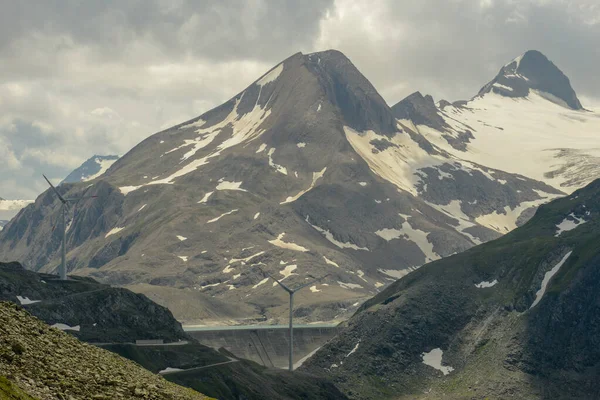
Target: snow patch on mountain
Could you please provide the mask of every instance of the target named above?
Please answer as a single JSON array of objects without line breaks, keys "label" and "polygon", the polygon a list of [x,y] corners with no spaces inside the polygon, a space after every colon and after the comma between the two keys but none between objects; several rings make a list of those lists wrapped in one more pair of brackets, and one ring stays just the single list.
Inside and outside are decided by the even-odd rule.
[{"label": "snow patch on mountain", "polygon": [[252,287],[252,289],[255,289],[260,286],[268,282],[269,278],[265,278],[259,282]]},{"label": "snow patch on mountain", "polygon": [[234,258],[230,259],[229,262],[230,265],[235,263],[239,262],[243,265],[246,263],[250,262],[253,259],[265,253],[264,251],[261,251],[257,253],[245,258],[239,258],[241,259]]},{"label": "snow patch on mountain", "polygon": [[549,282],[552,278],[564,264],[572,253],[570,250],[550,271],[546,272],[542,281],[540,289],[536,293],[536,298],[530,307],[530,309],[536,306],[540,302],[544,295]]},{"label": "snow patch on mountain", "polygon": [[442,375],[447,375],[455,369],[449,366],[443,366],[442,363],[443,352],[440,348],[436,348],[426,353],[422,353],[422,360],[423,364],[427,365],[436,369],[440,371],[444,374]]},{"label": "snow patch on mountain", "polygon": [[300,198],[300,197],[314,188],[318,180],[323,177],[327,167],[326,167],[321,170],[322,171],[317,172],[313,172],[312,181],[312,182],[309,188],[300,192],[294,196],[287,197],[285,201],[284,201],[279,204],[285,204],[293,202]]},{"label": "snow patch on mountain", "polygon": [[582,218],[578,218],[572,213],[560,223],[556,225],[557,231],[555,235],[557,237],[561,235],[564,232],[570,231],[587,222],[587,221]]},{"label": "snow patch on mountain", "polygon": [[17,299],[21,305],[27,305],[37,303],[41,301],[42,300],[31,300],[27,297],[21,296],[17,296],[16,295]]},{"label": "snow patch on mountain", "polygon": [[267,84],[276,80],[280,75],[283,71],[283,63],[280,63],[256,82],[259,85],[263,86]]},{"label": "snow patch on mountain", "polygon": [[104,159],[96,158],[95,160],[96,162],[99,166],[99,170],[95,173],[91,175],[83,177],[82,177],[81,181],[90,181],[100,176],[106,172],[110,166],[112,166],[116,160],[117,159]]},{"label": "snow patch on mountain", "polygon": [[540,192],[546,195],[537,200],[523,202],[513,209],[508,206],[504,206],[504,213],[498,213],[498,211],[494,211],[493,213],[479,216],[474,220],[479,224],[488,227],[500,233],[504,234],[516,228],[517,227],[516,222],[518,218],[524,210],[532,207],[536,207],[562,195]]},{"label": "snow patch on mountain", "polygon": [[268,153],[269,161],[269,165],[273,168],[278,172],[282,174],[287,175],[287,168],[277,164],[274,162],[272,157],[275,152],[276,148],[271,148]]},{"label": "snow patch on mountain", "polygon": [[262,143],[259,147],[256,152],[257,154],[263,152],[267,147],[268,146],[264,143]]},{"label": "snow patch on mountain", "polygon": [[334,266],[338,268],[340,268],[340,266],[335,262],[327,258],[328,257],[323,256],[323,258],[327,265],[328,264]]},{"label": "snow patch on mountain", "polygon": [[360,247],[353,243],[342,242],[337,240],[330,231],[324,229],[310,223],[309,220],[309,216],[307,216],[306,221],[316,230],[320,233],[330,242],[336,246],[343,249],[346,248],[350,249],[357,250],[369,251],[369,249],[365,247]]},{"label": "snow patch on mountain", "polygon": [[[399,133],[390,139],[380,135],[373,131],[359,132],[349,127],[345,126],[343,127],[347,139],[354,149],[367,163],[373,172],[383,179],[388,181],[395,185],[400,189],[408,192],[414,195],[418,195],[416,188],[415,188],[420,178],[413,172],[421,168],[441,164],[421,148],[406,134]],[[373,152],[373,145],[370,143],[377,140],[386,140],[391,145],[383,151]]]},{"label": "snow patch on mountain", "polygon": [[498,282],[498,280],[494,279],[494,280],[490,282],[488,281],[483,281],[477,284],[475,284],[475,287],[480,288],[489,288],[495,286]]},{"label": "snow patch on mountain", "polygon": [[226,180],[222,181],[216,186],[216,190],[227,190],[242,191],[246,192],[246,190],[241,188],[241,186],[243,182],[235,182],[225,181]]},{"label": "snow patch on mountain", "polygon": [[303,252],[307,252],[310,250],[306,248],[297,244],[290,242],[285,242],[282,240],[285,235],[285,231],[284,233],[279,234],[277,238],[273,240],[267,241],[270,243],[275,246],[286,249]]},{"label": "snow patch on mountain", "polygon": [[346,289],[350,290],[355,289],[362,289],[363,287],[362,285],[358,284],[350,283],[346,283],[339,281],[337,281],[338,285],[343,288]]},{"label": "snow patch on mountain", "polygon": [[295,271],[297,269],[297,265],[288,265],[282,270],[278,272],[282,275],[284,277],[279,280],[282,281],[293,275],[297,275],[296,274],[292,272]]},{"label": "snow patch on mountain", "polygon": [[230,215],[239,211],[238,209],[234,209],[234,210],[229,211],[222,214],[217,217],[207,221],[207,223],[211,223],[215,222],[228,215]]},{"label": "snow patch on mountain", "polygon": [[475,244],[481,244],[482,242],[480,239],[465,231],[466,229],[477,225],[472,222],[470,217],[463,212],[461,207],[462,201],[458,200],[451,200],[448,204],[444,205],[438,205],[433,203],[425,202],[430,206],[444,213],[453,218],[457,221],[456,230],[471,240]]},{"label": "snow patch on mountain", "polygon": [[201,203],[207,203],[207,202],[210,197],[214,192],[212,190],[211,192],[207,192],[199,202],[198,200],[199,205]]},{"label": "snow patch on mountain", "polygon": [[51,327],[64,331],[71,330],[76,331],[80,331],[81,328],[80,325],[72,326],[62,323],[56,323],[52,325],[51,326]]},{"label": "snow patch on mountain", "polygon": [[391,241],[392,240],[401,238],[403,236],[403,232],[399,230],[392,228],[385,228],[379,230],[375,232],[374,233],[382,238],[387,241]]},{"label": "snow patch on mountain", "polygon": [[116,234],[125,229],[125,227],[116,227],[112,229],[107,233],[106,232],[105,238],[107,238],[112,235]]}]

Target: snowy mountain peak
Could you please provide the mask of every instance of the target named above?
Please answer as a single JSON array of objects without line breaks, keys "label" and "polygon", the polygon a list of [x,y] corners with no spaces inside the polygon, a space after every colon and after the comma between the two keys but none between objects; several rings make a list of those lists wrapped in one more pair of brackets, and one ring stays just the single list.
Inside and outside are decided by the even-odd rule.
[{"label": "snowy mountain peak", "polygon": [[90,181],[98,177],[108,170],[108,169],[120,156],[112,155],[104,156],[94,155],[94,156],[85,161],[81,166],[71,172],[61,183],[73,183],[85,181]]},{"label": "snowy mountain peak", "polygon": [[495,78],[481,89],[478,95],[482,96],[490,92],[513,98],[527,97],[531,91],[535,91],[550,101],[575,110],[581,110],[582,106],[568,79],[559,68],[540,52],[535,50],[530,50],[519,56],[503,67]]}]

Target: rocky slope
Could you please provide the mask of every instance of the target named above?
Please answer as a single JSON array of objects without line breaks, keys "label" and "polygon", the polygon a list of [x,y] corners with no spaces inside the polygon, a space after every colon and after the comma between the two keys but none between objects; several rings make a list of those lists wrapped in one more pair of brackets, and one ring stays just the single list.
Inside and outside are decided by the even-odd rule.
[{"label": "rocky slope", "polygon": [[83,164],[71,172],[61,183],[68,183],[85,182],[93,180],[97,178],[107,171],[110,166],[120,157],[116,155],[100,156],[102,155],[94,155],[83,163]]},{"label": "rocky slope", "polygon": [[[149,137],[113,164],[102,176],[86,184],[62,184],[59,190],[67,196],[76,196],[92,183],[89,193],[99,197],[83,201],[68,215],[68,270],[107,282],[132,288],[171,308],[178,319],[190,322],[206,318],[206,313],[188,308],[191,303],[213,310],[212,318],[221,321],[276,321],[287,313],[286,294],[269,282],[254,266],[259,266],[294,286],[313,276],[331,274],[327,281],[313,286],[298,295],[299,319],[314,320],[342,319],[387,284],[430,261],[462,251],[505,234],[529,218],[538,205],[565,194],[554,186],[526,176],[515,167],[509,174],[498,162],[492,169],[485,159],[473,160],[471,151],[462,151],[468,141],[481,137],[474,129],[453,129],[455,123],[437,109],[431,98],[418,95],[391,109],[370,83],[344,55],[334,50],[304,55],[299,53],[286,59],[228,102],[194,119]],[[51,230],[60,208],[55,196],[47,191],[0,232],[0,257],[21,260],[27,268],[52,273],[58,265],[59,232]],[[563,131],[551,130],[549,136],[563,135]],[[561,118],[562,108],[558,108],[550,110]],[[534,114],[527,123],[537,123]],[[421,124],[430,120],[433,127]]]},{"label": "rocky slope", "polygon": [[97,282],[90,278],[72,277],[67,281],[57,280],[55,275],[41,274],[23,269],[18,263],[0,264],[0,300],[10,301],[22,305],[29,312],[50,325],[56,324],[81,340],[100,343],[117,342],[134,342],[138,339],[162,339],[166,342],[171,342],[188,339],[181,326],[167,309],[154,303],[144,296],[121,288],[115,288]]},{"label": "rocky slope", "polygon": [[20,389],[15,383],[0,375],[0,398],[7,400],[36,400],[30,396]]},{"label": "rocky slope", "polygon": [[478,246],[459,254],[428,264],[394,283],[363,305],[348,323],[346,329],[303,364],[302,369],[331,377],[349,397],[359,399],[420,399],[439,398],[454,399],[517,398],[540,399],[582,399],[597,398],[600,392],[597,376],[600,366],[600,305],[599,274],[600,251],[597,244],[600,239],[600,179],[568,196],[542,206],[528,223],[499,239]]},{"label": "rocky slope", "polygon": [[23,309],[11,303],[0,302],[0,371],[23,391],[36,398],[45,400],[64,399],[142,399],[206,399],[204,395],[166,381],[162,378],[115,354],[81,342],[65,333],[50,327],[33,317]]}]

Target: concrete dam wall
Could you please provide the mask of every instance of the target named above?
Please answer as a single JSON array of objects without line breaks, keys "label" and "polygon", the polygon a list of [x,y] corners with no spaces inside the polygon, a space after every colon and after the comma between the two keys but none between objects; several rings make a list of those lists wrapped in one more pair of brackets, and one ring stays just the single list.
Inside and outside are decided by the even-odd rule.
[{"label": "concrete dam wall", "polygon": [[[217,349],[222,347],[239,357],[251,360],[267,367],[288,368],[288,357],[289,335],[287,326],[258,326],[202,327],[183,327],[186,332],[203,344]],[[340,328],[334,325],[300,325],[294,327],[294,364],[296,365],[319,348],[330,339],[335,336]]]}]

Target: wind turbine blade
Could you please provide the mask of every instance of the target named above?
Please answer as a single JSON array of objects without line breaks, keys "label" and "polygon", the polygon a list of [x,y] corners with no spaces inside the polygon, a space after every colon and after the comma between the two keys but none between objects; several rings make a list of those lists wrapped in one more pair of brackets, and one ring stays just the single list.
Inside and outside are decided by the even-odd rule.
[{"label": "wind turbine blade", "polygon": [[269,277],[275,281],[277,283],[285,290],[289,293],[292,293],[292,290],[285,285],[280,281],[273,276],[267,273],[261,268],[259,267],[255,267],[257,268],[265,275]]},{"label": "wind turbine blade", "polygon": [[84,191],[81,196],[79,196],[77,201],[76,204],[82,199],[86,198],[86,194],[92,186],[88,186]]},{"label": "wind turbine blade", "polygon": [[331,274],[327,274],[327,275],[312,280],[307,283],[301,285],[293,289],[293,292],[296,292],[300,290],[317,282],[319,282]]},{"label": "wind turbine blade", "polygon": [[292,293],[294,292],[280,281],[271,275],[269,274],[268,276],[281,286],[283,289],[290,293]]},{"label": "wind turbine blade", "polygon": [[54,186],[44,174],[43,176],[47,182],[53,190],[58,197],[62,203],[66,203],[66,201],[60,194]]}]

